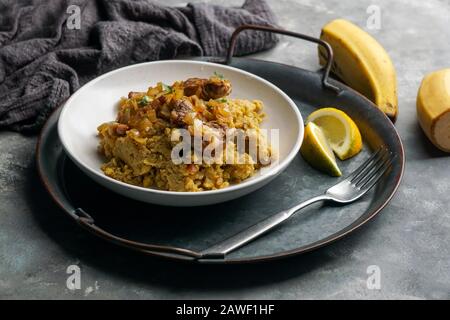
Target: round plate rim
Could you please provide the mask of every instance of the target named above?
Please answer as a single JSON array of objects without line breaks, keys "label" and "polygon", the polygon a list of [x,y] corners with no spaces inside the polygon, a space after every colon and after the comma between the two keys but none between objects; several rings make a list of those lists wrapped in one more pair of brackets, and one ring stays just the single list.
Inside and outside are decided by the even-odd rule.
[{"label": "round plate rim", "polygon": [[[266,262],[295,256],[316,250],[331,244],[349,235],[366,224],[381,212],[391,200],[396,193],[401,183],[404,174],[405,164],[405,154],[403,144],[397,130],[388,117],[383,113],[369,100],[364,96],[353,89],[338,81],[333,79],[332,81],[349,92],[363,99],[368,103],[373,105],[376,112],[381,113],[390,124],[399,145],[400,171],[396,177],[395,184],[391,192],[381,204],[369,213],[369,215],[347,230],[343,229],[327,237],[302,247],[297,248],[272,254],[248,258],[200,259],[169,255],[164,253],[145,251],[146,255],[159,257],[180,262],[196,262],[202,264],[244,264]],[[50,125],[57,126],[57,121],[53,124],[51,123],[56,113],[60,111],[65,101],[59,107],[54,110],[45,123],[38,137],[35,156],[39,176],[45,188],[55,202],[68,216],[76,221],[73,213],[68,211],[57,195],[53,191],[50,187],[51,183],[44,174],[41,159],[41,154],[44,137],[49,129]],[[238,60],[278,65],[284,67],[295,68],[302,72],[313,74],[318,74],[312,71],[286,64],[270,61],[264,61],[252,58],[232,58]],[[208,60],[212,57],[194,57],[193,60],[203,59]]]}]

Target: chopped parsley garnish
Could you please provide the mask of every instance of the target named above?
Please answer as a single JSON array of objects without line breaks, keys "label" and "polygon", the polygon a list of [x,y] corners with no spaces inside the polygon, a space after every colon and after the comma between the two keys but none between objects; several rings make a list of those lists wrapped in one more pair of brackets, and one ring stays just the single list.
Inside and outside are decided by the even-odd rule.
[{"label": "chopped parsley garnish", "polygon": [[223,75],[215,71],[214,72],[214,76],[222,80],[225,79]]},{"label": "chopped parsley garnish", "polygon": [[173,89],[172,87],[163,83],[162,82],[162,87],[165,92],[168,93],[172,93]]},{"label": "chopped parsley garnish", "polygon": [[144,95],[138,103],[139,106],[144,106],[151,102],[151,100],[149,96],[145,95]]},{"label": "chopped parsley garnish", "polygon": [[225,98],[220,98],[215,100],[218,102],[221,103],[227,103],[227,99]]}]

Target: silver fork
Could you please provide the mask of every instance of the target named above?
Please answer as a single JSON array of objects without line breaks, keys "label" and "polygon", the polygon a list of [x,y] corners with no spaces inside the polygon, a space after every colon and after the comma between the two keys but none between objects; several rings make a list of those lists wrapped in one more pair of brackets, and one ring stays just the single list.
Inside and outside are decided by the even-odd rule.
[{"label": "silver fork", "polygon": [[347,204],[356,201],[368,192],[381,178],[389,168],[394,158],[386,148],[382,147],[377,151],[355,171],[343,180],[330,188],[323,194],[308,200],[289,209],[281,212],[269,217],[225,240],[201,252],[203,258],[217,258],[222,257],[234,250],[246,244],[279,225],[294,215],[302,209],[318,201],[331,201],[343,204]]}]

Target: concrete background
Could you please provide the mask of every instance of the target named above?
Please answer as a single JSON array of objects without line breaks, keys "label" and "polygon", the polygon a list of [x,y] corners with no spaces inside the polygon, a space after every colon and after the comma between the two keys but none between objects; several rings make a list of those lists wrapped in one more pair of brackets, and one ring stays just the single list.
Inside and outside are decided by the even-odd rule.
[{"label": "concrete background", "polygon": [[[417,90],[424,73],[450,66],[450,3],[446,0],[345,1],[325,0],[268,0],[280,20],[280,25],[287,29],[317,36],[323,24],[334,18],[343,17],[365,27],[369,15],[366,11],[369,5],[378,5],[381,9],[381,30],[367,30],[378,39],[391,55],[398,72],[400,115],[396,125],[405,145],[407,161],[405,177],[398,193],[382,214],[353,235],[331,246],[303,256],[266,264],[237,266],[201,266],[181,264],[143,257],[113,247],[88,235],[61,214],[42,189],[34,165],[34,150],[36,138],[9,132],[0,132],[0,299],[32,298],[85,299],[123,298],[149,299],[206,298],[269,299],[397,299],[450,298],[450,156],[437,151],[426,139],[417,124],[415,108]],[[260,58],[282,62],[310,69],[318,68],[315,46],[286,38],[275,49],[255,56]],[[69,291],[66,286],[66,268],[73,264],[79,265],[82,273],[81,290]],[[367,275],[366,270],[369,265],[378,265],[381,270],[381,290],[369,290],[366,285]],[[173,5],[183,2],[164,0],[164,4]],[[226,1],[231,5],[238,5],[243,1]],[[225,1],[209,1],[219,4]]]}]

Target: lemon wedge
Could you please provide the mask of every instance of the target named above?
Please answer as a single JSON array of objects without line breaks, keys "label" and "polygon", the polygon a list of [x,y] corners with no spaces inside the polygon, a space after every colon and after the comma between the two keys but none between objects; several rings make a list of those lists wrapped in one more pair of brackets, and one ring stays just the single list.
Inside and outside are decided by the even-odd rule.
[{"label": "lemon wedge", "polygon": [[305,128],[305,133],[303,143],[300,152],[303,157],[310,165],[319,170],[327,173],[333,176],[341,176],[342,174],[337,164],[333,151],[330,147],[325,136],[320,127],[319,127],[312,122],[309,122]]},{"label": "lemon wedge", "polygon": [[357,126],[351,118],[343,111],[333,108],[322,108],[310,114],[307,119],[307,124],[312,122],[321,128],[331,148],[338,157],[343,160],[353,157],[361,151],[362,147],[362,140],[360,132]]}]

